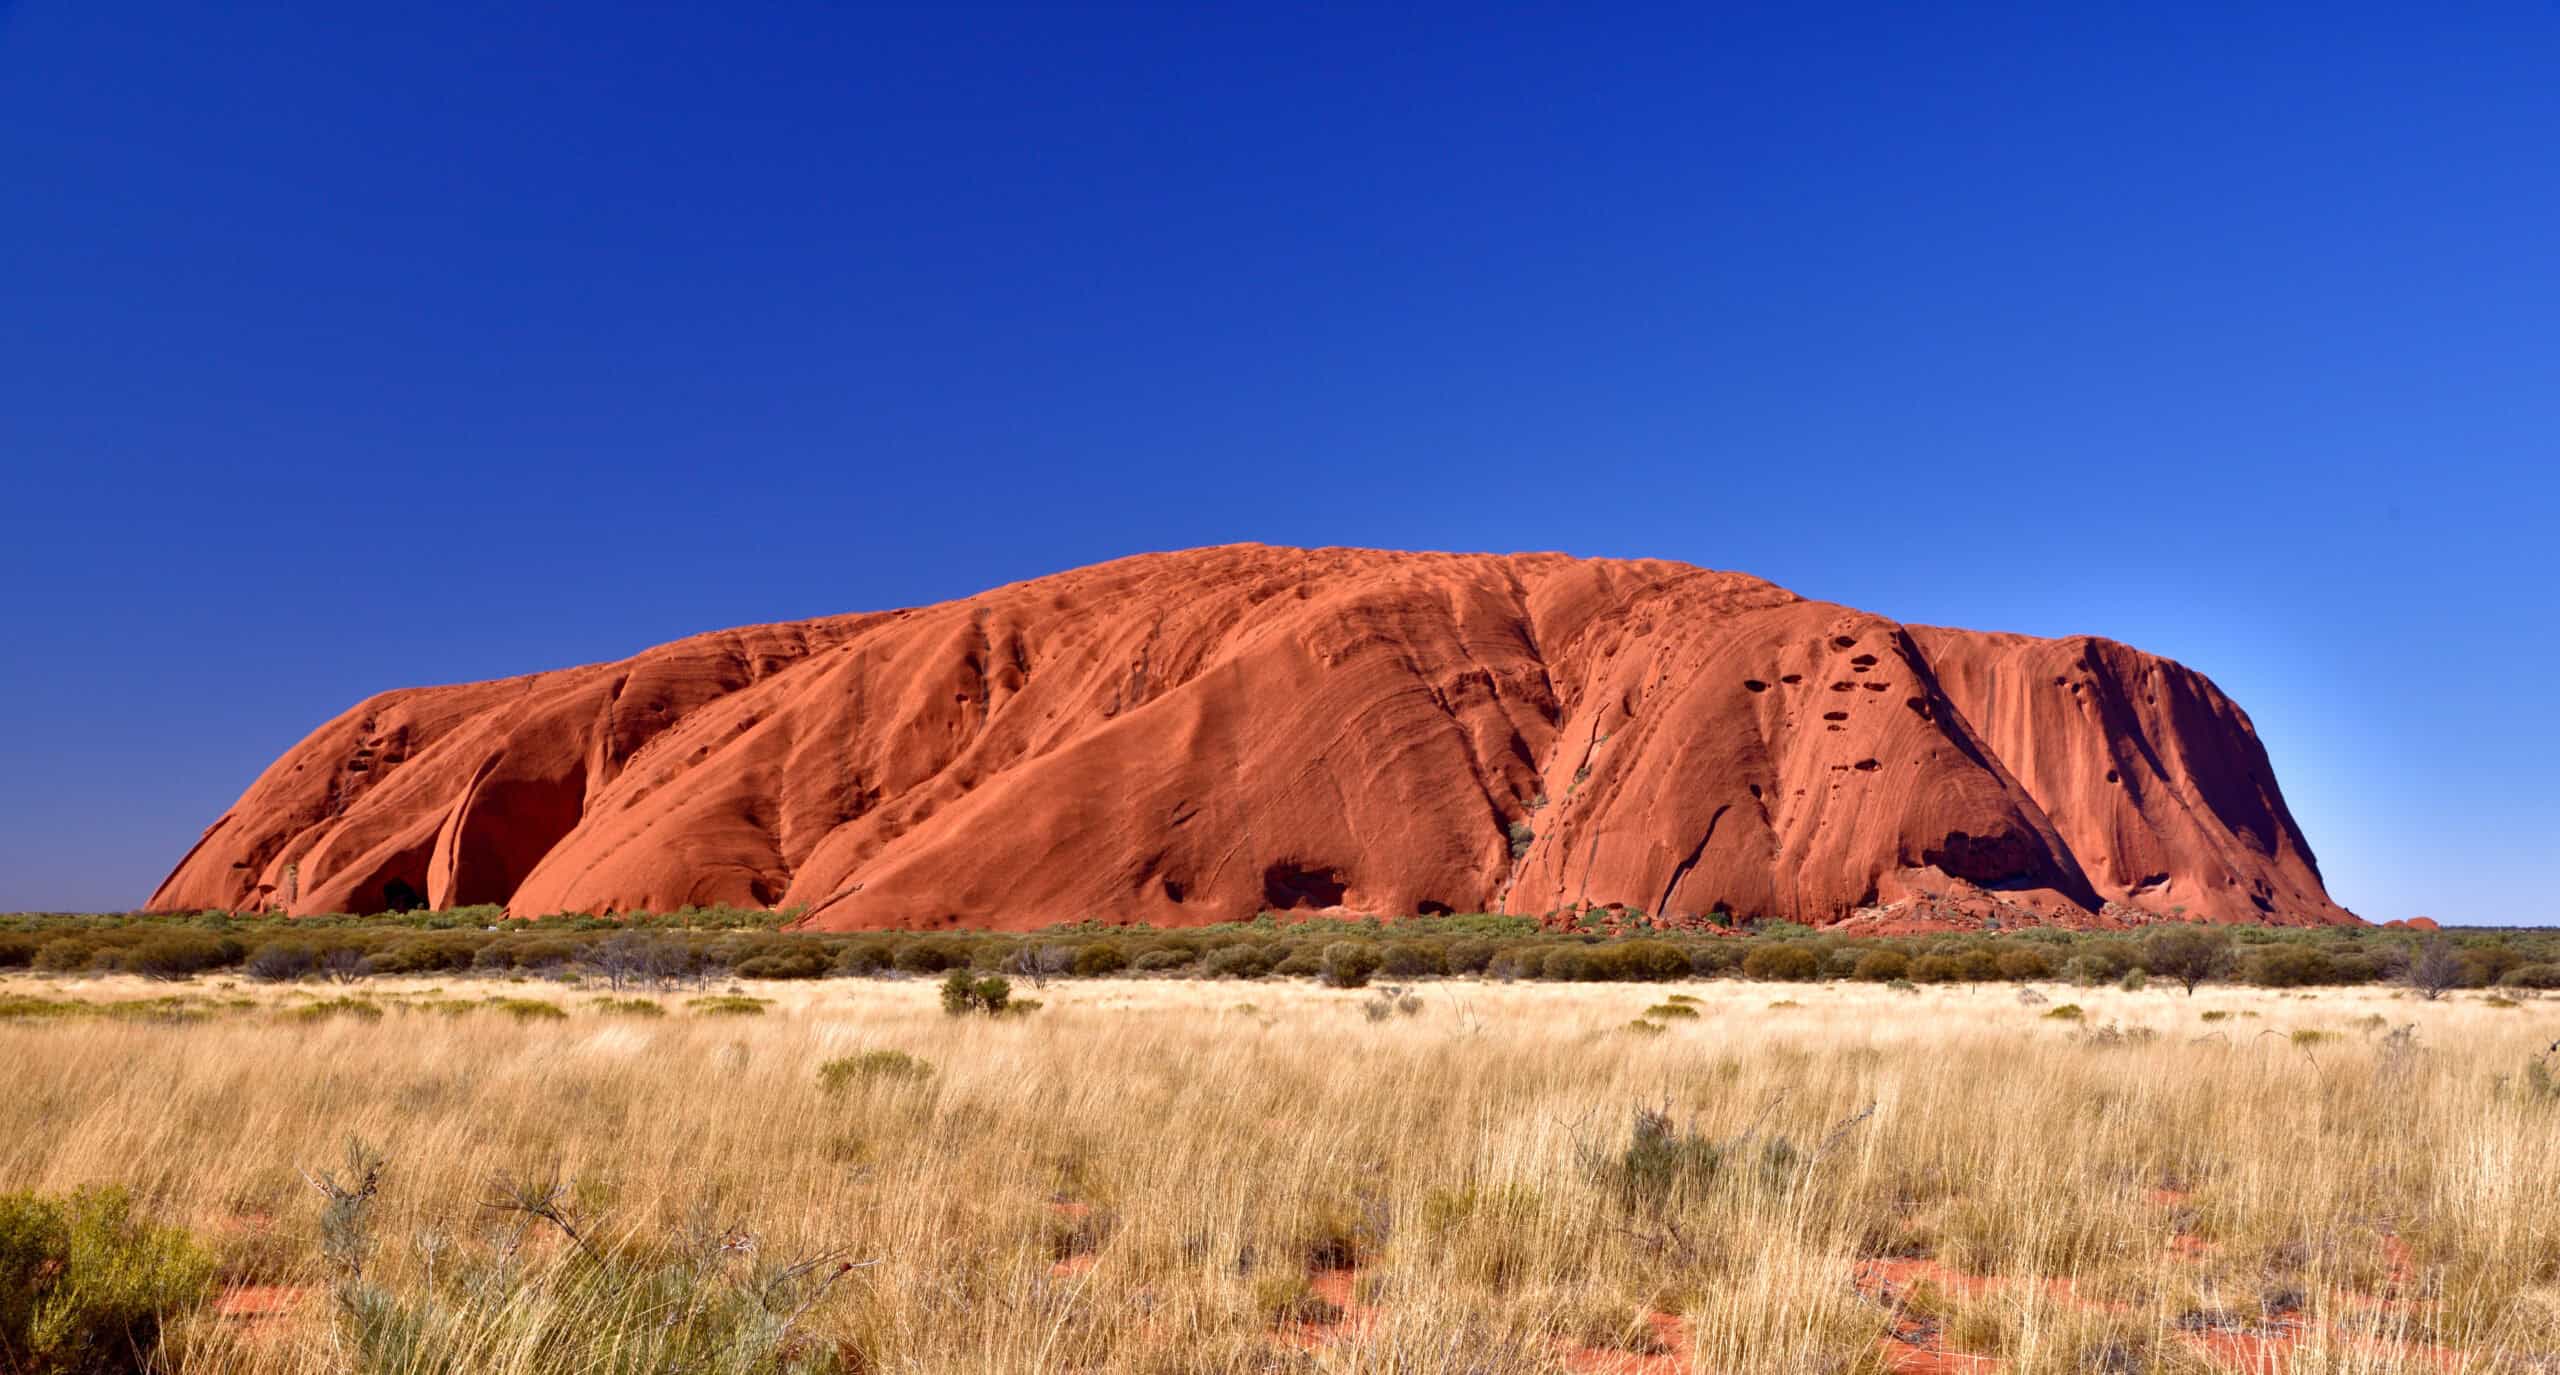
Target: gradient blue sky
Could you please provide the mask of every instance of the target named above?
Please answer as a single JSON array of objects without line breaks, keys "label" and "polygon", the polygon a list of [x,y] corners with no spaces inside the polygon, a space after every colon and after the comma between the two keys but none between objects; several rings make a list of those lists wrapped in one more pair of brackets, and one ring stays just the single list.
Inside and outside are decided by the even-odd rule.
[{"label": "gradient blue sky", "polygon": [[707,627],[929,601],[1120,554],[1233,540],[1667,557],[1730,568],[1910,621],[2124,639],[2208,671],[2252,713],[2337,897],[2370,917],[2547,923],[2560,814],[2560,573],[2560,13],[2550,5],[1551,8],[855,9],[833,5],[21,3],[0,6],[0,632],[0,909],[132,905],[273,755],[368,692],[608,658]]}]

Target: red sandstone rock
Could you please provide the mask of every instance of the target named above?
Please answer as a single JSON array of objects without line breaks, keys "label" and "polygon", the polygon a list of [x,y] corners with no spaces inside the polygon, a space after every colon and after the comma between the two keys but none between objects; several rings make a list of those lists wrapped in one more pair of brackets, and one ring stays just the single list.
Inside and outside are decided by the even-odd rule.
[{"label": "red sandstone rock", "polygon": [[815,927],[1032,927],[1089,918],[1195,925],[1275,909],[1546,911],[1612,904],[1649,913],[1959,923],[1991,916],[2098,926],[2154,918],[2341,924],[2246,716],[2198,673],[2117,644],[1909,627],[1734,574],[1665,563],[1234,546],[1120,560],[925,608],[713,633],[610,663],[481,684],[385,692],[324,726],[268,769],[152,895],[151,908],[278,907],[296,913],[493,902],[521,915],[723,904],[805,907]]}]

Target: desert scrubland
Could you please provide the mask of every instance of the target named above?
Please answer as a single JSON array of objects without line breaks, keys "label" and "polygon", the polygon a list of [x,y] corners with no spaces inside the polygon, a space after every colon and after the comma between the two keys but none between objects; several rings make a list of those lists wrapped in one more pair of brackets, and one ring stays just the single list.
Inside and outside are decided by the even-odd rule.
[{"label": "desert scrubland", "polygon": [[1721,980],[1644,986],[1431,980],[1384,991],[1276,981],[1075,980],[1013,990],[1044,1005],[1008,1016],[946,1015],[930,979],[771,983],[643,995],[531,982],[378,979],[360,988],[15,976],[1,981],[0,1191],[126,1190],[125,1237],[177,1255],[156,1360],[196,1371],[1579,1371],[2550,1370],[2560,1366],[2560,1001],[2464,990],[2433,1001],[2393,990],[1810,985]]}]

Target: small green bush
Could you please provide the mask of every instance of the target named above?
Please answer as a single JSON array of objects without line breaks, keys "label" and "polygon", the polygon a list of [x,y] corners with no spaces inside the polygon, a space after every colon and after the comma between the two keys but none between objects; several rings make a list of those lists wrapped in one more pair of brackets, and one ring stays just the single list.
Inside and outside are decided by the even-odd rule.
[{"label": "small green bush", "polygon": [[1132,968],[1140,972],[1163,972],[1182,968],[1195,962],[1197,957],[1190,951],[1182,949],[1159,949],[1145,952],[1132,961]]},{"label": "small green bush", "polygon": [[1249,979],[1260,977],[1270,971],[1273,957],[1262,947],[1247,942],[1221,947],[1210,952],[1203,961],[1203,970],[1212,977]]},{"label": "small green bush", "polygon": [[2129,941],[2114,939],[2097,939],[2079,942],[2072,947],[2072,954],[2063,967],[2064,976],[2082,984],[2094,987],[2116,982],[2139,965],[2140,950]]},{"label": "small green bush", "polygon": [[870,940],[849,943],[837,951],[833,966],[835,973],[852,976],[869,976],[893,968],[896,949],[895,943],[885,940]]},{"label": "small green bush", "polygon": [[1323,969],[1322,949],[1312,941],[1279,948],[1277,961],[1271,966],[1271,973],[1282,976],[1309,976],[1319,974]]},{"label": "small green bush", "polygon": [[1909,974],[1911,961],[1901,952],[1889,949],[1879,949],[1867,952],[1860,957],[1853,969],[1853,977],[1861,981],[1887,983],[1904,978]]},{"label": "small green bush", "polygon": [[1327,945],[1322,952],[1321,980],[1327,985],[1338,988],[1356,988],[1365,986],[1383,961],[1379,953],[1369,942],[1339,941]]},{"label": "small green bush", "polygon": [[1670,981],[1688,978],[1692,971],[1689,954],[1679,946],[1660,940],[1634,939],[1603,948],[1603,977],[1632,981]]},{"label": "small green bush", "polygon": [[381,975],[411,975],[466,970],[474,965],[481,942],[460,936],[440,935],[399,942],[365,956],[365,966],[369,972]]},{"label": "small green bush", "polygon": [[1073,960],[1072,971],[1077,977],[1097,977],[1106,976],[1126,968],[1130,962],[1121,945],[1107,940],[1087,942],[1078,949]]},{"label": "small green bush", "polygon": [[696,1014],[718,1016],[762,1016],[771,1005],[770,1000],[750,996],[731,994],[720,994],[695,998],[688,1003],[688,1008]]},{"label": "small green bush", "polygon": [[1995,967],[1999,978],[2013,982],[2022,982],[2049,979],[2055,974],[2051,957],[2043,950],[2031,947],[2012,947],[1998,952],[1994,957]]},{"label": "small green bush", "polygon": [[569,1014],[559,1004],[539,999],[495,997],[486,1000],[486,1005],[519,1021],[550,1020],[565,1020]]},{"label": "small green bush", "polygon": [[2085,1010],[2078,1004],[2062,1004],[2051,1008],[2041,1015],[2046,1019],[2078,1022],[2085,1019]]},{"label": "small green bush", "polygon": [[954,1017],[978,1014],[997,1016],[1007,1013],[1011,997],[1011,983],[1000,975],[974,976],[962,970],[954,970],[944,980],[940,992],[942,1011]]},{"label": "small green bush", "polygon": [[1648,1007],[1643,1014],[1647,1017],[1666,1021],[1684,1019],[1697,1019],[1700,1015],[1696,1008],[1684,1002],[1664,1002]]},{"label": "small green bush", "polygon": [[98,947],[94,942],[80,937],[64,936],[48,941],[37,949],[31,957],[31,967],[39,972],[54,973],[75,972],[86,968]]},{"label": "small green bush", "polygon": [[119,966],[128,972],[155,979],[177,980],[238,963],[245,953],[241,944],[233,939],[181,934],[149,939],[126,949],[119,958]]},{"label": "small green bush", "polygon": [[308,944],[297,942],[273,942],[259,945],[247,955],[242,971],[252,978],[268,982],[290,982],[306,977],[315,971],[318,965],[318,953]]},{"label": "small green bush", "polygon": [[1738,968],[1742,957],[1739,942],[1720,940],[1706,940],[1690,944],[1687,948],[1693,974],[1702,977],[1714,977],[1730,973]]},{"label": "small green bush", "polygon": [[799,948],[756,955],[739,962],[732,967],[732,974],[739,979],[800,980],[822,978],[833,970],[834,962],[824,948],[812,945]]},{"label": "small green bush", "polygon": [[1593,947],[1577,944],[1529,950],[1521,966],[1528,976],[1555,981],[1587,982],[1604,980],[1609,977],[1610,967],[1600,951]]},{"label": "small green bush", "polygon": [[384,1009],[380,1004],[364,998],[340,997],[310,1003],[290,1010],[286,1015],[293,1019],[306,1022],[317,1022],[340,1016],[346,1016],[369,1022],[382,1020]]},{"label": "small green bush", "polygon": [[2324,952],[2306,945],[2294,944],[2277,944],[2261,947],[2251,952],[2243,963],[2241,973],[2246,982],[2270,988],[2296,988],[2332,983],[2334,976],[2332,963]]},{"label": "small green bush", "polygon": [[2177,981],[2191,997],[2196,986],[2221,976],[2231,968],[2235,959],[2231,934],[2223,929],[2193,925],[2158,927],[2146,934],[2142,947],[2142,968],[2151,975]]},{"label": "small green bush", "polygon": [[1438,947],[1420,942],[1397,942],[1387,946],[1381,954],[1380,972],[1392,978],[1410,978],[1447,973],[1445,957]]},{"label": "small green bush", "polygon": [[660,1018],[666,1015],[665,1007],[653,999],[634,997],[608,997],[591,998],[588,1007],[601,1014],[637,1016],[644,1018]]},{"label": "small green bush", "polygon": [[1744,957],[1741,967],[1745,976],[1754,980],[1803,981],[1817,977],[1823,965],[1822,955],[1814,947],[1789,942],[1757,946]]},{"label": "small green bush", "polygon": [[930,1078],[936,1070],[928,1061],[895,1049],[876,1049],[826,1061],[819,1066],[818,1077],[821,1091],[829,1096],[840,1096],[856,1084],[876,1081],[915,1082]]},{"label": "small green bush", "polygon": [[[1629,1208],[1656,1208],[1708,1186],[1730,1164],[1751,1164],[1748,1157],[1732,1162],[1728,1157],[1746,1146],[1745,1137],[1727,1143],[1708,1138],[1693,1127],[1684,1130],[1676,1126],[1666,1112],[1638,1106],[1627,1147],[1599,1163],[1600,1180]],[[1759,1182],[1774,1189],[1787,1186],[1800,1161],[1800,1151],[1784,1137],[1771,1136],[1762,1141],[1757,1162]]]},{"label": "small green bush", "polygon": [[59,1198],[22,1193],[0,1196],[0,1367],[16,1375],[111,1375],[155,1369],[160,1333],[167,1321],[203,1301],[212,1290],[213,1258],[182,1229],[150,1225],[134,1219],[126,1191],[111,1186]]},{"label": "small green bush", "polygon": [[1923,984],[1962,982],[1966,976],[1963,966],[1951,956],[1933,953],[1922,955],[1911,960],[1906,975],[1909,980]]},{"label": "small green bush", "polygon": [[930,939],[926,940],[911,940],[897,947],[892,960],[894,967],[909,974],[929,974],[964,968],[968,966],[968,953],[958,942]]}]

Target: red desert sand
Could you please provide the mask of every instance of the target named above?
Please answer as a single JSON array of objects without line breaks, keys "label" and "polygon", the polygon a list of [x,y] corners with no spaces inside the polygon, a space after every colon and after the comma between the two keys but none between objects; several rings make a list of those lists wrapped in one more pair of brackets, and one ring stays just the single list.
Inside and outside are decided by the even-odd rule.
[{"label": "red desert sand", "polygon": [[497,903],[518,915],[722,904],[803,908],[815,928],[1029,928],[1089,918],[1183,927],[1285,910],[1380,913],[1634,909],[1674,923],[1723,913],[1890,931],[2031,922],[2097,927],[2164,918],[2305,925],[2358,920],[2331,900],[2246,714],[2198,672],[2120,644],[1912,626],[1793,594],[1757,578],[1666,562],[1232,546],[1129,558],[927,607],[711,632],[612,663],[377,695],[328,723],[269,767],[159,886],[151,909],[278,908],[294,914]]}]

